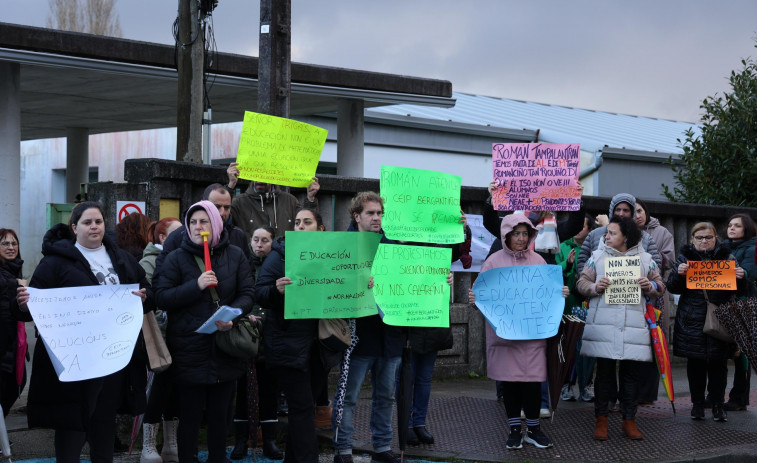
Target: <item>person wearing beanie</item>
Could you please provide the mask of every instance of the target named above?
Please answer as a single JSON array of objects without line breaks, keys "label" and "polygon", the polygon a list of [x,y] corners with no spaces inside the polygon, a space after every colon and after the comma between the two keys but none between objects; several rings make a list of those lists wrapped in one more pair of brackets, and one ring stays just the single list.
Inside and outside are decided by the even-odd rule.
[{"label": "person wearing beanie", "polygon": [[[252,310],[253,302],[253,282],[248,261],[241,249],[229,243],[228,232],[224,227],[223,220],[216,206],[211,201],[200,201],[189,208],[185,218],[186,233],[180,247],[167,256],[154,282],[157,305],[168,313],[167,342],[173,361],[170,372],[180,394],[180,417],[177,434],[179,461],[191,461],[196,453],[199,430],[205,408],[207,425],[208,462],[226,462],[226,439],[236,379],[245,373],[245,361],[230,356],[217,348],[215,339],[219,332],[232,329],[233,322],[215,322],[217,330],[209,335],[195,332],[219,307],[224,305],[240,309],[243,317]],[[211,270],[205,271],[203,232],[208,232]]]},{"label": "person wearing beanie", "polygon": [[[582,246],[576,262],[576,271],[580,275],[586,262],[594,251],[597,250],[606,233],[606,225],[595,229],[587,236]],[[609,208],[609,215],[611,219],[614,216],[635,218],[636,200],[634,196],[628,193],[617,193],[611,200]],[[657,246],[652,237],[645,231],[643,231],[641,243],[642,249],[650,254],[658,267],[662,267],[662,259]]]}]

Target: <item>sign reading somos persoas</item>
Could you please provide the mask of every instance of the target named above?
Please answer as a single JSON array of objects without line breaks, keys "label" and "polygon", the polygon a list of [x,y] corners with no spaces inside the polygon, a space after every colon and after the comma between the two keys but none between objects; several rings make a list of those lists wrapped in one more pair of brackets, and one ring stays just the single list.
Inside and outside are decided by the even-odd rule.
[{"label": "sign reading somos persoas", "polygon": [[241,178],[251,180],[295,187],[306,187],[311,183],[324,146],[328,131],[312,125],[289,119],[251,112],[245,112],[243,125],[238,149],[237,160]]},{"label": "sign reading somos persoas", "polygon": [[396,240],[430,243],[452,244],[464,241],[463,228],[459,221],[461,214],[460,205],[461,177],[435,171],[389,166],[381,166],[380,189],[381,195],[384,199],[384,214],[382,226],[387,237]]}]

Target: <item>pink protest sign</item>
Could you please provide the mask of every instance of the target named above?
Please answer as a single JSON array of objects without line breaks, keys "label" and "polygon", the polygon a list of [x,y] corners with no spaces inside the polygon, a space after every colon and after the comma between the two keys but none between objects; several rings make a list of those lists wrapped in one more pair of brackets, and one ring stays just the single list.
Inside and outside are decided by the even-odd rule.
[{"label": "pink protest sign", "polygon": [[492,145],[493,178],[498,184],[492,195],[492,203],[496,210],[572,211],[580,209],[581,191],[578,187],[578,179],[580,156],[580,148],[578,144],[522,143],[498,143]]}]

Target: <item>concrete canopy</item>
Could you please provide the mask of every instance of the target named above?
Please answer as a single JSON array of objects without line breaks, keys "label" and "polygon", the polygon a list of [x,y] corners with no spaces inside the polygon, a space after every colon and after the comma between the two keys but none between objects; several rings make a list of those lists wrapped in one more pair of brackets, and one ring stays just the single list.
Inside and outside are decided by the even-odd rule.
[{"label": "concrete canopy", "polygon": [[[173,46],[63,31],[0,23],[0,61],[20,63],[21,140],[66,136],[66,127],[86,127],[91,134],[170,127],[176,125],[177,77]],[[363,101],[366,108],[392,104],[420,104],[449,107],[454,105],[451,82],[445,81],[297,63],[292,63],[291,112],[293,116],[337,111],[338,101],[346,99]],[[245,110],[256,110],[258,58],[217,52],[212,77],[216,78],[210,94],[214,123],[241,121]]]}]

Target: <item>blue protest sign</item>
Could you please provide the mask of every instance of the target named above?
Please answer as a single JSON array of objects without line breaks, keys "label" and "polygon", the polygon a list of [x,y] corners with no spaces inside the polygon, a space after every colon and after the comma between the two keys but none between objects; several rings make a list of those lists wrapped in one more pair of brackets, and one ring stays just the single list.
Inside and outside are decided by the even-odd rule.
[{"label": "blue protest sign", "polygon": [[564,299],[562,293],[563,281],[561,267],[556,265],[532,265],[503,267],[491,269],[479,275],[473,287],[476,300],[476,304],[499,337],[510,340],[520,340],[541,339],[553,336],[557,333],[564,308]]}]

